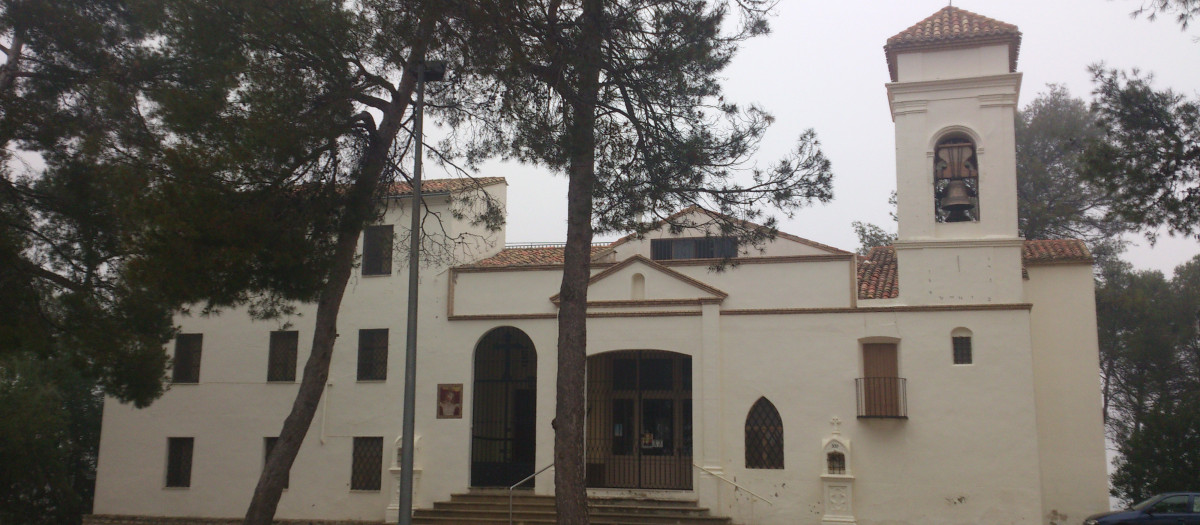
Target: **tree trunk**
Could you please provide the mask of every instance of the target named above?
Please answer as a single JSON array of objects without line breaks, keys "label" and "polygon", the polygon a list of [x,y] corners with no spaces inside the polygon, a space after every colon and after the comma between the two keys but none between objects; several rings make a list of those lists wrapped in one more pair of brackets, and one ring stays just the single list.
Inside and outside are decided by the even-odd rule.
[{"label": "tree trunk", "polygon": [[[335,261],[318,303],[312,348],[304,369],[302,381],[291,411],[285,420],[277,442],[266,463],[243,521],[243,525],[271,525],[283,488],[283,482],[293,463],[310,426],[327,382],[334,344],[337,337],[337,319],[347,283],[351,274],[359,237],[365,224],[376,211],[376,193],[395,138],[399,131],[416,83],[415,73],[405,70],[398,91],[384,112],[378,129],[372,135],[359,167],[359,173],[347,197],[348,212],[340,225],[335,250]],[[412,51],[413,60],[424,60],[425,46],[419,42]]]},{"label": "tree trunk", "polygon": [[7,62],[2,66],[0,66],[0,94],[7,95],[14,87],[17,76],[20,72],[20,65],[24,42],[24,31],[20,28],[16,28],[13,33],[12,39],[7,54]]},{"label": "tree trunk", "polygon": [[587,295],[592,239],[592,195],[595,179],[595,116],[599,87],[602,0],[586,0],[583,5],[578,74],[575,83],[577,97],[567,99],[571,106],[571,120],[567,139],[570,158],[568,200],[568,223],[558,320],[558,349],[555,451],[555,494],[558,523],[575,525],[588,523],[584,454]]}]

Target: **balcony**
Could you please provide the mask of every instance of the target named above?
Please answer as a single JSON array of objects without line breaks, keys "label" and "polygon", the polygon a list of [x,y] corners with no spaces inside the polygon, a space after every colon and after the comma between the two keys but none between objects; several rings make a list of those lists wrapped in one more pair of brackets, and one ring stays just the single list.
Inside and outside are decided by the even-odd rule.
[{"label": "balcony", "polygon": [[857,418],[878,418],[907,419],[906,379],[897,377],[868,377],[856,379],[857,407]]}]

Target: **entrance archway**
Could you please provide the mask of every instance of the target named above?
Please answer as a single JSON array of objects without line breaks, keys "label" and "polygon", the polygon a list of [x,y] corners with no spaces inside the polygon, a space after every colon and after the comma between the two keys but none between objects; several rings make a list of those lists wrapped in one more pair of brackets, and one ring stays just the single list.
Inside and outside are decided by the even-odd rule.
[{"label": "entrance archway", "polygon": [[587,483],[588,487],[690,490],[692,486],[692,374],[691,357],[673,352],[643,350],[605,353],[588,358],[587,447]]},{"label": "entrance archway", "polygon": [[472,487],[508,487],[533,473],[535,456],[536,412],[536,351],[529,336],[515,327],[501,327],[488,331],[475,348],[472,417],[471,482]]}]

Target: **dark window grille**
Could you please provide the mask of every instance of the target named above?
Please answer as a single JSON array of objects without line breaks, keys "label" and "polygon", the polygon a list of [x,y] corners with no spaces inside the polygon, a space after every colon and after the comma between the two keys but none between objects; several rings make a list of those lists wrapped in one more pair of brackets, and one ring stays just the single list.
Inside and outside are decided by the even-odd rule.
[{"label": "dark window grille", "polygon": [[298,331],[273,331],[270,335],[270,340],[267,381],[272,382],[294,382],[296,377],[297,354],[298,344]]},{"label": "dark window grille", "polygon": [[381,487],[383,437],[355,437],[353,443],[353,452],[351,482],[351,490],[378,491]]},{"label": "dark window grille", "polygon": [[701,237],[703,238],[651,239],[651,255],[653,260],[669,260],[715,258],[730,258],[737,257],[737,244],[736,239],[729,237]]},{"label": "dark window grille", "polygon": [[380,226],[367,226],[364,230],[363,243],[362,275],[390,275],[392,271],[392,259],[393,225],[382,225]]},{"label": "dark window grille", "polygon": [[892,418],[907,419],[906,379],[895,377],[868,377],[856,379],[858,418]]},{"label": "dark window grille", "polygon": [[955,365],[968,364],[972,364],[972,344],[971,337],[967,336],[965,337],[952,337],[953,355],[953,361]]},{"label": "dark window grille", "polygon": [[199,383],[202,342],[203,334],[179,334],[176,338],[176,344],[173,368],[172,383]]},{"label": "dark window grille", "polygon": [[168,438],[168,447],[166,487],[190,487],[190,476],[191,472],[194,438],[187,437],[185,438]]},{"label": "dark window grille", "polygon": [[386,380],[387,376],[388,341],[388,329],[365,329],[359,331],[359,340],[357,378],[360,381],[379,381]]},{"label": "dark window grille", "polygon": [[[279,438],[277,437],[264,437],[264,469],[265,469],[267,460],[273,451]],[[290,480],[290,472],[284,474],[283,488],[287,490]]]},{"label": "dark window grille", "polygon": [[846,462],[844,454],[835,451],[827,453],[827,468],[828,474],[838,475],[845,474],[846,470]]},{"label": "dark window grille", "polygon": [[775,406],[764,397],[759,399],[752,407],[747,417],[745,427],[745,454],[746,468],[763,469],[784,469],[784,438],[782,420]]}]

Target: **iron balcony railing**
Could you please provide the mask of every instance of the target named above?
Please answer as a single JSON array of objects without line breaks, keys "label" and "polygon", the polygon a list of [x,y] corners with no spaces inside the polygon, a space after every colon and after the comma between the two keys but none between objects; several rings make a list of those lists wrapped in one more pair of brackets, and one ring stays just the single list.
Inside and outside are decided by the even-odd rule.
[{"label": "iron balcony railing", "polygon": [[858,418],[888,418],[907,419],[906,379],[897,377],[868,377],[856,379],[857,403]]}]

